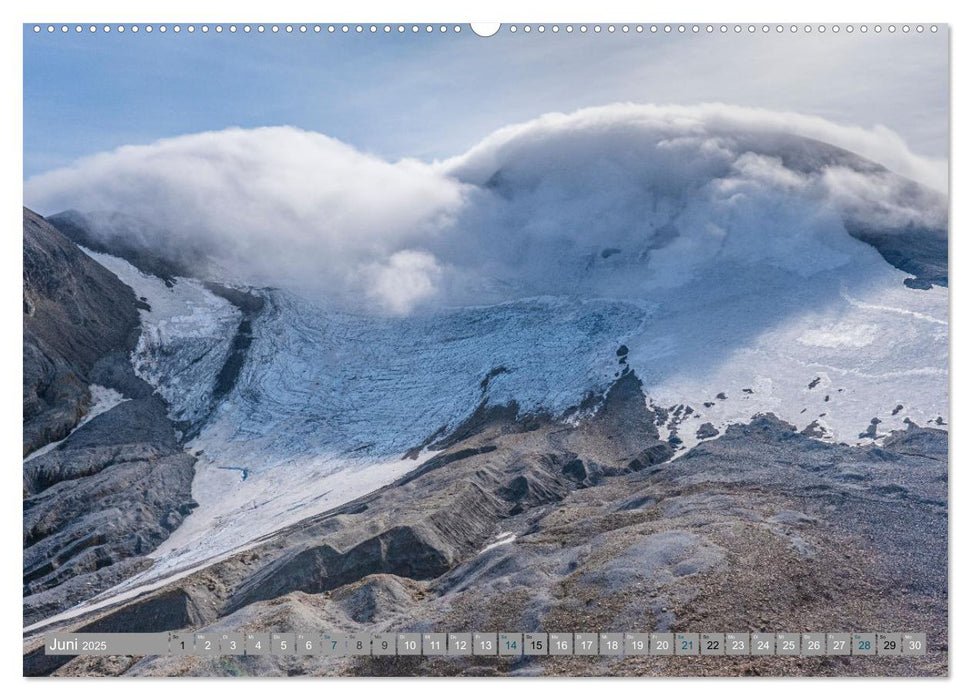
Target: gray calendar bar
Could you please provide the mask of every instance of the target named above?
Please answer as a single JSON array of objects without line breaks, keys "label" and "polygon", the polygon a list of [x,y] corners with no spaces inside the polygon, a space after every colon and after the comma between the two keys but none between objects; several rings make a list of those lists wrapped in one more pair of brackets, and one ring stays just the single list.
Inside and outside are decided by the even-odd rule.
[{"label": "gray calendar bar", "polygon": [[662,632],[646,633],[624,632],[484,632],[360,633],[299,631],[258,633],[215,632],[129,633],[76,633],[50,635],[45,640],[45,654],[50,655],[121,655],[140,656],[163,655],[228,656],[409,656],[492,657],[508,660],[528,656],[765,656],[911,656],[927,654],[927,634],[915,632],[826,633],[818,632],[701,632]]}]

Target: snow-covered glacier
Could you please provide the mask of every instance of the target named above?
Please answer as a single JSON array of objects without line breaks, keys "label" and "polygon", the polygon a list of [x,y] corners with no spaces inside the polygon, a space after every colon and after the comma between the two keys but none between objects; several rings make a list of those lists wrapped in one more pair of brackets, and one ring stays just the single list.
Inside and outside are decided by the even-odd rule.
[{"label": "snow-covered glacier", "polygon": [[[734,122],[626,108],[610,113],[563,115],[497,133],[462,157],[430,166],[434,176],[448,179],[451,195],[440,215],[374,244],[374,260],[355,267],[359,278],[409,302],[387,305],[355,284],[322,285],[268,279],[226,264],[218,281],[264,299],[262,308],[249,319],[251,340],[230,388],[216,392],[217,378],[230,355],[244,313],[196,279],[180,276],[168,285],[114,256],[91,252],[148,303],[133,367],[165,397],[199,459],[192,493],[200,505],[153,555],[155,566],[105,594],[105,599],[151,585],[245,546],[256,538],[387,484],[415,467],[480,405],[516,405],[519,413],[566,418],[588,397],[602,395],[627,367],[642,380],[647,403],[666,409],[686,408],[660,434],[677,436],[684,450],[725,427],[768,411],[825,441],[872,445],[908,422],[947,427],[948,312],[945,197],[842,149],[761,125],[762,133]],[[283,240],[304,256],[317,249],[307,235]]]}]

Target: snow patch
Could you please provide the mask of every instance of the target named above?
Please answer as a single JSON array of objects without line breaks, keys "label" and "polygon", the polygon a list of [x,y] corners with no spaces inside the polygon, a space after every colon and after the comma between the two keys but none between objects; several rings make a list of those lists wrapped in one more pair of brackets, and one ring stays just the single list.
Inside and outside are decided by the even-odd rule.
[{"label": "snow patch", "polygon": [[483,548],[479,553],[480,555],[495,548],[509,544],[515,541],[517,537],[515,533],[509,532],[502,532],[497,536],[496,540]]},{"label": "snow patch", "polygon": [[854,348],[862,348],[872,344],[878,335],[880,330],[878,326],[868,324],[854,325],[844,322],[840,322],[829,326],[808,329],[799,336],[797,340],[806,345],[828,348],[837,348],[841,347]]}]

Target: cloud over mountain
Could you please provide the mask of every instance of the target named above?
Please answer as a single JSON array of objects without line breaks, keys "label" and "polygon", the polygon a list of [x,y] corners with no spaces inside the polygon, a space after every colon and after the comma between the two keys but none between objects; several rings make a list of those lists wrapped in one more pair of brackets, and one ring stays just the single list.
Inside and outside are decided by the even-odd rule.
[{"label": "cloud over mountain", "polygon": [[106,227],[102,235],[132,238],[162,255],[181,256],[192,250],[193,264],[209,266],[207,274],[254,284],[283,286],[397,315],[407,314],[427,303],[467,303],[533,294],[568,293],[582,285],[604,295],[623,289],[679,286],[706,265],[761,262],[801,275],[844,264],[855,244],[845,229],[859,222],[884,231],[946,228],[945,165],[917,157],[890,130],[839,126],[819,118],[719,105],[688,107],[619,104],[551,115],[496,131],[463,155],[432,164],[411,160],[388,162],[323,135],[287,127],[227,130],[179,137],[87,157],[66,168],[35,177],[25,182],[25,203],[47,214],[68,208],[89,212],[123,212],[141,225]]}]

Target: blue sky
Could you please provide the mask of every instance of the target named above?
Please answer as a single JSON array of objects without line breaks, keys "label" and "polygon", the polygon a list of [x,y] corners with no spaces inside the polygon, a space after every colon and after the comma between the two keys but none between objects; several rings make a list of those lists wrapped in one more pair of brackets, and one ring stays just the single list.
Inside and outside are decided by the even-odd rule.
[{"label": "blue sky", "polygon": [[609,34],[501,33],[486,40],[470,33],[384,35],[215,33],[35,33],[24,27],[24,177],[71,164],[76,158],[130,144],[149,143],[160,138],[235,126],[291,125],[327,134],[389,159],[411,156],[429,160],[458,154],[495,129],[551,111],[566,111],[618,101],[691,104],[714,101],[817,115],[839,123],[870,127],[880,123],[897,131],[917,154],[944,159],[948,150],[948,100],[947,33],[803,35]]}]

